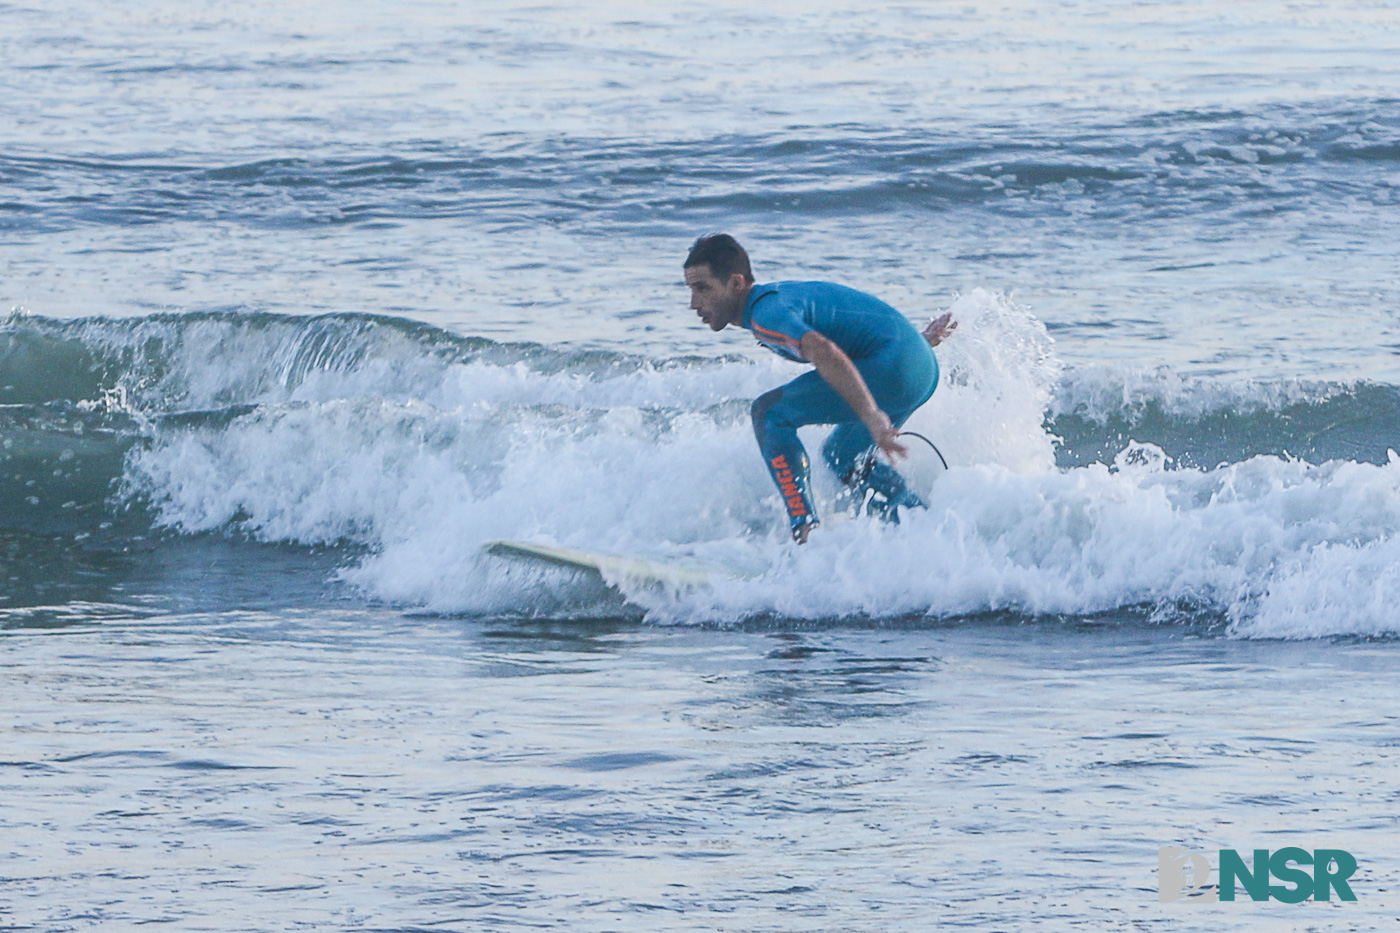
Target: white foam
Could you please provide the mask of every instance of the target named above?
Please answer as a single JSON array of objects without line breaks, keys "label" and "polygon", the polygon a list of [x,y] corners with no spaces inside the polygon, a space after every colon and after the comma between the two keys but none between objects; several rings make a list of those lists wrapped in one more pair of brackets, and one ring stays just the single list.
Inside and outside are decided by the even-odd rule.
[{"label": "white foam", "polygon": [[1185,377],[1164,366],[1146,368],[1116,364],[1100,364],[1078,368],[1061,383],[1054,395],[1050,410],[1052,416],[1075,415],[1100,423],[1123,417],[1135,420],[1150,405],[1157,406],[1169,416],[1194,420],[1212,412],[1226,410],[1241,414],[1264,410],[1279,410],[1291,405],[1321,402],[1352,389],[1349,385],[1305,380],[1261,380],[1249,378]]},{"label": "white foam", "polygon": [[[746,401],[796,371],[766,357],[683,366],[632,367],[620,373],[539,372],[521,364],[423,362],[421,353],[341,371],[310,372],[285,394],[225,426],[163,429],[150,447],[131,454],[127,487],[150,497],[163,523],[190,532],[238,525],[261,539],[314,543],[353,540],[372,552],[343,576],[373,598],[446,612],[586,613],[598,589],[566,571],[525,569],[479,552],[489,538],[523,538],[622,553],[693,557],[764,570],[754,579],[723,579],[708,589],[678,595],[623,588],[654,620],[679,623],[734,620],[765,613],[817,620],[855,615],[944,617],[1003,610],[1025,614],[1084,614],[1140,605],[1169,620],[1176,606],[1209,607],[1243,636],[1292,637],[1400,631],[1387,609],[1400,593],[1400,574],[1390,569],[1400,555],[1400,461],[1379,466],[1340,461],[1318,466],[1266,456],[1209,470],[1177,469],[1151,445],[1134,445],[1113,464],[1058,470],[1042,420],[1061,373],[1042,325],[1002,297],[976,291],[952,303],[961,327],[940,353],[945,378],[934,399],[909,425],[936,440],[952,464],[946,474],[925,459],[915,480],[928,488],[931,508],[892,528],[831,513],[836,482],[818,469],[815,486],[827,522],[805,548],[787,543],[782,510],[754,447]],[[813,450],[822,432],[803,433]]]},{"label": "white foam", "polygon": [[766,601],[802,618],[858,612],[882,617],[914,613],[938,617],[998,610],[1078,615],[1137,605],[1165,610],[1178,603],[1213,606],[1234,621],[1236,632],[1253,636],[1303,637],[1350,632],[1396,632],[1398,619],[1385,605],[1397,578],[1384,561],[1396,552],[1395,534],[1400,528],[1400,467],[1336,463],[1320,468],[1264,457],[1211,471],[1163,471],[1154,467],[1114,471],[1102,464],[1026,478],[997,467],[956,468],[936,485],[929,514],[916,514],[897,530],[844,525],[789,560],[781,574],[695,596],[682,614],[727,618]]}]

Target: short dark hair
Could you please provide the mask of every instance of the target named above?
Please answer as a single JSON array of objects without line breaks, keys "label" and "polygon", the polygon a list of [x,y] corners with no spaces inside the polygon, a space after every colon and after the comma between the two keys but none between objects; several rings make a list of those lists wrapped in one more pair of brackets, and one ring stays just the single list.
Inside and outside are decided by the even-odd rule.
[{"label": "short dark hair", "polygon": [[753,282],[754,278],[747,252],[731,235],[721,233],[699,237],[692,245],[682,268],[689,268],[701,265],[707,266],[715,277],[723,281],[736,273],[742,274],[747,282]]}]

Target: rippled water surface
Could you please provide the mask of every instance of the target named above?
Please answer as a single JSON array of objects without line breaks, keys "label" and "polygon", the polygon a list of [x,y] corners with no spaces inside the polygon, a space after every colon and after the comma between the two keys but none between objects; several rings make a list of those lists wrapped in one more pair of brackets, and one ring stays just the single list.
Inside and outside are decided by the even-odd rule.
[{"label": "rippled water surface", "polygon": [[[993,619],[942,627],[679,631],[607,622],[471,623],[349,611],[199,615],[6,636],[7,744],[0,775],[7,806],[4,911],[16,929],[132,928],[155,921],[186,930],[302,929],[871,930],[1084,928],[1091,929],[1386,929],[1393,918],[1395,753],[1400,723],[1389,709],[1389,645],[1237,642],[1140,626],[1049,624],[1034,629]],[[1210,849],[1294,845],[1347,848],[1361,861],[1353,905],[1158,904],[1155,850],[1165,843]]]},{"label": "rippled water surface", "polygon": [[695,232],[727,227],[752,243],[761,278],[834,277],[864,285],[914,314],[937,310],[953,290],[1011,290],[1063,335],[1067,358],[1166,363],[1185,371],[1396,377],[1393,321],[1397,110],[1394,47],[1400,20],[1388,4],[1029,3],[939,4],[872,10],[832,3],[748,7],[598,3],[570,6],[349,3],[335,12],[260,3],[232,12],[214,4],[110,6],[73,2],[4,8],[11,90],[0,107],[10,125],[0,167],[6,251],[0,298],[40,313],[70,316],[235,307],[282,311],[373,311],[432,321],[472,334],[641,346],[660,354],[714,347],[683,311],[677,259]]}]

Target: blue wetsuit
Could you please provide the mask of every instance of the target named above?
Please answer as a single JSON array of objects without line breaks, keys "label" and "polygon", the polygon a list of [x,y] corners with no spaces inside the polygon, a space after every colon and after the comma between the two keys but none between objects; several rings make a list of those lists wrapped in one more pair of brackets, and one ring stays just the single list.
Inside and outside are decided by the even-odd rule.
[{"label": "blue wetsuit", "polygon": [[[854,363],[878,405],[897,428],[934,393],[940,374],[931,347],[908,319],[886,303],[857,290],[827,282],[780,282],[752,287],[740,322],[763,345],[789,360],[808,362],[800,351],[801,337],[814,329],[840,347]],[[801,425],[836,424],[822,451],[824,460],[844,482],[863,493],[868,488],[883,496],[891,516],[897,518],[897,506],[923,505],[889,464],[866,457],[874,445],[871,435],[850,406],[819,373],[813,370],[757,398],[752,407],[754,430],[766,464],[783,497],[792,528],[817,520],[809,488],[808,458],[796,432]]]}]

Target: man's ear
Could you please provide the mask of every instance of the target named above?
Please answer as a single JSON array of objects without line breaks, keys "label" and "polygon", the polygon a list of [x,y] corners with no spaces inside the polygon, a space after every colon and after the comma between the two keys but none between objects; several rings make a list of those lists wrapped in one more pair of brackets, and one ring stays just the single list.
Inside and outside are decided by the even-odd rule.
[{"label": "man's ear", "polygon": [[733,272],[729,277],[726,284],[729,290],[734,291],[740,290],[748,284],[748,280],[741,272]]}]

